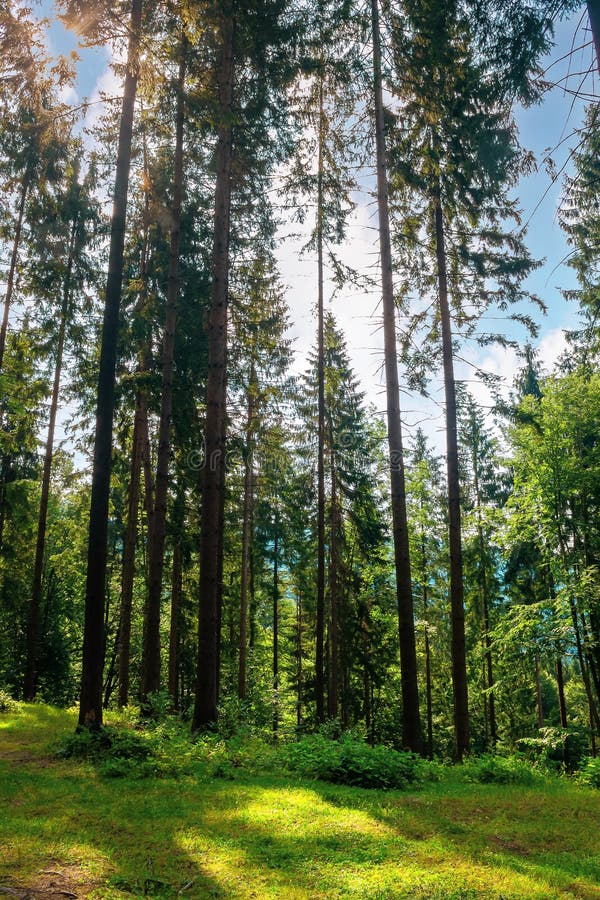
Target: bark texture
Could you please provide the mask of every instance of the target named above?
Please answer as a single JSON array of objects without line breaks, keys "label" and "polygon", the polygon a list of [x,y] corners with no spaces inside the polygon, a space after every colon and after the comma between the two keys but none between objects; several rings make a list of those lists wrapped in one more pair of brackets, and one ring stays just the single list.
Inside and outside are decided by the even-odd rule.
[{"label": "bark texture", "polygon": [[419,707],[415,629],[410,565],[404,465],[400,408],[395,309],[389,215],[387,166],[381,65],[381,56],[378,0],[371,0],[373,48],[376,154],[380,252],[381,256],[385,367],[386,381],[388,436],[395,566],[398,609],[400,654],[401,668],[403,745],[414,752],[421,753],[423,745]]},{"label": "bark texture", "polygon": [[180,234],[184,171],[183,145],[184,135],[185,105],[186,39],[183,35],[181,41],[177,87],[177,98],[174,165],[166,312],[162,356],[162,384],[152,530],[149,543],[149,581],[147,598],[144,611],[141,694],[142,704],[146,702],[150,694],[160,690],[161,649],[160,644],[160,622],[165,544],[168,489],[175,339],[179,285]]},{"label": "bark texture", "polygon": [[324,666],[325,624],[325,394],[324,331],[324,269],[323,246],[323,155],[324,133],[324,106],[322,75],[319,90],[319,133],[317,187],[317,259],[318,291],[317,306],[318,328],[317,368],[318,390],[318,449],[317,472],[317,581],[315,671],[316,708],[317,722],[322,723],[325,715],[324,700],[325,681]]},{"label": "bark texture", "polygon": [[233,48],[234,26],[232,5],[228,3],[223,7],[221,23],[220,54],[217,76],[221,122],[219,127],[216,156],[217,168],[212,265],[212,298],[208,330],[208,366],[206,396],[205,447],[202,492],[197,675],[192,727],[194,731],[211,727],[217,720],[219,585],[222,570],[218,559],[222,556],[223,498],[225,458],[227,323],[232,151],[232,130],[231,117],[233,96],[234,57]]},{"label": "bark texture", "polygon": [[448,295],[446,257],[443,212],[439,194],[434,202],[434,219],[438,273],[438,292],[442,345],[443,369],[446,412],[446,438],[450,572],[451,647],[456,757],[460,762],[470,748],[466,658],[461,519],[456,397],[453,358],[451,319]]},{"label": "bark texture", "polygon": [[137,90],[142,9],[142,0],[132,0],[129,45],[119,135],[107,281],[102,336],[98,385],[88,544],[85,613],[79,722],[79,727],[98,728],[102,726],[102,674],[104,654],[104,607],[106,582],[108,520],[116,366],[126,218],[134,111]]}]

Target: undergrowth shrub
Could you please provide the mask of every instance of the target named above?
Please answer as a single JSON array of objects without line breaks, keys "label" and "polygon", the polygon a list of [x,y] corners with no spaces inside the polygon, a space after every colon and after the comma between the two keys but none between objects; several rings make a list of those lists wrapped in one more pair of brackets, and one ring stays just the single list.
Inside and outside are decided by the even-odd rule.
[{"label": "undergrowth shrub", "polygon": [[540,781],[543,777],[542,773],[535,769],[529,762],[518,756],[503,757],[490,754],[484,754],[478,757],[466,760],[462,765],[461,772],[464,779],[470,782],[524,785],[533,784]]},{"label": "undergrowth shrub", "polygon": [[159,767],[155,758],[154,748],[146,736],[133,731],[106,726],[96,731],[84,730],[78,731],[63,740],[57,752],[58,758],[85,760],[98,766],[101,773],[108,777],[144,778],[159,773]]},{"label": "undergrowth shrub", "polygon": [[17,709],[18,705],[4,689],[0,688],[0,713],[6,713],[13,712]]},{"label": "undergrowth shrub", "polygon": [[582,783],[592,788],[600,789],[600,757],[588,757],[582,761],[582,764],[578,776],[578,780]]},{"label": "undergrowth shrub", "polygon": [[340,740],[331,740],[321,734],[303,737],[285,748],[286,761],[289,768],[303,775],[334,783],[376,789],[401,789],[420,780],[420,761],[415,755],[398,751],[382,746],[373,747],[351,736],[342,736]]},{"label": "undergrowth shrub", "polygon": [[518,741],[519,750],[539,768],[556,773],[566,770],[572,772],[579,768],[586,754],[586,750],[589,741],[588,734],[585,730],[574,728],[565,729],[557,727],[547,726],[540,729],[537,736],[523,738]]}]

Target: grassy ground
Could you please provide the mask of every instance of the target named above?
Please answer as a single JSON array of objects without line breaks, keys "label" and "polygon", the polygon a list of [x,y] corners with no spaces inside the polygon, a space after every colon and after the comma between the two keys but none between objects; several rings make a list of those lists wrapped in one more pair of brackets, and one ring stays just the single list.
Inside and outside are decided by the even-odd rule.
[{"label": "grassy ground", "polygon": [[550,898],[600,898],[600,793],[558,780],[531,787],[465,784],[454,770],[438,782],[405,792],[370,791],[296,779],[283,772],[259,775],[238,768],[232,780],[212,776],[206,766],[180,778],[119,779],[103,777],[89,764],[54,758],[51,744],[74,729],[74,714],[35,704],[0,714],[0,894],[10,896],[6,889],[34,898],[67,897],[122,898],[134,895],[193,898],[333,898],[443,900]]}]

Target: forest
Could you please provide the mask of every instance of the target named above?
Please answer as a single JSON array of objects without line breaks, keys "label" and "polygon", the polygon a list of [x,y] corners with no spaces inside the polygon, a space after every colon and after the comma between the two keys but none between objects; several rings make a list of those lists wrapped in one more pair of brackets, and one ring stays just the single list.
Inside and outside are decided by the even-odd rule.
[{"label": "forest", "polygon": [[[76,776],[93,784],[100,804],[118,803],[111,776],[135,793],[142,777],[169,803],[168,779],[191,779],[227,818],[234,791],[273,790],[268,833],[292,828],[273,811],[299,802],[293,784],[330,783],[318,802],[338,803],[390,832],[398,825],[381,794],[344,795],[343,790],[420,791],[414,803],[467,803],[473,784],[497,793],[472,802],[501,807],[507,784],[528,789],[558,837],[568,804],[588,811],[562,869],[515,868],[514,883],[471,873],[454,883],[452,859],[431,886],[422,872],[344,886],[321,868],[319,884],[301,880],[302,851],[290,880],[237,882],[224,864],[208,875],[120,874],[96,861],[59,891],[31,878],[54,824],[39,825],[35,803],[11,833],[8,893],[23,897],[155,895],[212,897],[600,897],[600,845],[585,852],[585,832],[600,816],[592,788],[600,788],[600,528],[600,2],[593,0],[295,0],[5,0],[0,8],[0,614],[0,770],[29,800],[40,776],[32,760],[52,754],[46,792],[50,811]],[[557,145],[539,154],[528,147],[522,119],[558,92],[566,122]],[[552,188],[566,253],[537,253],[548,223],[534,215]],[[543,321],[570,307],[559,353],[548,363],[539,348]],[[486,370],[484,348],[497,348],[516,363],[509,376]],[[80,84],[95,66],[100,87],[83,96]],[[523,187],[537,172],[544,196],[531,199]],[[401,851],[382,837],[383,868]],[[66,851],[53,845],[43,864],[50,871]],[[517,837],[519,809],[505,812]],[[262,783],[280,768],[289,780]],[[137,825],[151,840],[148,818]]]}]

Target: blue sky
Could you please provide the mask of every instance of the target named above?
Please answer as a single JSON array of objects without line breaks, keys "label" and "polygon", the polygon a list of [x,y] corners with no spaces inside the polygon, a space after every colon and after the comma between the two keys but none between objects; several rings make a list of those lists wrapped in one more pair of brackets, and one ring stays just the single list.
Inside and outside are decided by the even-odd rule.
[{"label": "blue sky", "polygon": [[73,50],[77,51],[81,57],[78,68],[77,85],[77,93],[80,98],[91,96],[98,80],[107,65],[108,53],[104,48],[79,48],[79,38],[72,32],[66,29],[56,14],[54,3],[49,0],[43,0],[40,4],[41,15],[48,17],[51,23],[48,36],[51,48],[53,52],[67,55]]}]

